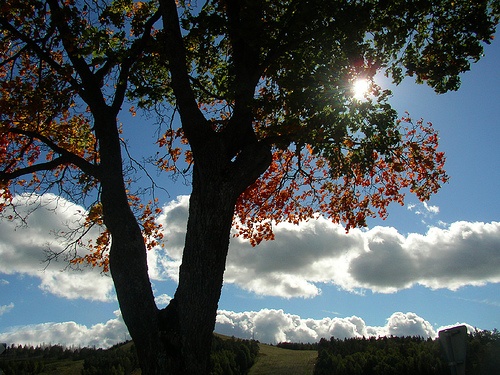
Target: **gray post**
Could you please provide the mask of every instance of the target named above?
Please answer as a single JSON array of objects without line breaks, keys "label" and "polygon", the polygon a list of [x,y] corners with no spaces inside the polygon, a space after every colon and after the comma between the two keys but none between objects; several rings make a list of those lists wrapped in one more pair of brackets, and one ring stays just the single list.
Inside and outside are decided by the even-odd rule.
[{"label": "gray post", "polygon": [[467,342],[467,327],[463,325],[439,331],[439,339],[444,349],[452,375],[465,375],[466,346]]}]

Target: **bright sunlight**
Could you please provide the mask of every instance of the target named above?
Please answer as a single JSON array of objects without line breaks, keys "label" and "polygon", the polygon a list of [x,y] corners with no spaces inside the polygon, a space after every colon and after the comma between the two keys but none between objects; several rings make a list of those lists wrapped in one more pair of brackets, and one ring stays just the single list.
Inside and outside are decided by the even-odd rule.
[{"label": "bright sunlight", "polygon": [[358,78],[353,82],[352,91],[354,95],[354,99],[355,98],[359,100],[363,99],[367,93],[370,87],[370,81],[367,79],[362,78]]}]

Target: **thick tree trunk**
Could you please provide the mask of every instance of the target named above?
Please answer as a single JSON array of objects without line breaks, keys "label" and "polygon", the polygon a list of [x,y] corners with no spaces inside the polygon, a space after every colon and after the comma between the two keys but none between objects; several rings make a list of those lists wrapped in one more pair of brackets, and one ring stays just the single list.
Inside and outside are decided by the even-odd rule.
[{"label": "thick tree trunk", "polygon": [[203,151],[197,153],[199,162],[194,164],[193,187],[190,199],[189,216],[185,244],[179,278],[179,285],[171,305],[165,311],[165,318],[176,324],[177,332],[172,334],[174,330],[170,329],[169,342],[180,343],[180,356],[182,360],[179,374],[207,374],[208,370],[213,331],[215,324],[218,303],[223,283],[223,277],[229,245],[231,228],[236,200],[245,188],[251,184],[269,165],[271,157],[268,147],[253,145],[240,155],[236,162],[231,162],[226,155],[225,148],[220,140],[209,141]]},{"label": "thick tree trunk", "polygon": [[[222,286],[234,207],[237,195],[232,187],[220,182],[222,177],[215,172],[209,183],[202,183],[198,173],[194,176],[193,189],[190,199],[189,216],[185,246],[179,278],[179,286],[175,295],[178,307],[180,330],[182,341],[182,351],[185,364],[185,370],[187,374],[202,374],[206,373],[215,321],[217,308]],[[207,174],[206,178],[210,178],[211,174]]]},{"label": "thick tree trunk", "polygon": [[147,271],[146,252],[142,235],[135,218],[132,213],[127,213],[124,209],[121,215],[117,211],[115,219],[108,216],[108,221],[114,221],[120,228],[112,231],[112,242],[110,254],[110,267],[122,315],[136,347],[143,374],[158,374],[167,373],[159,370],[166,367],[164,360],[165,355],[163,347],[159,339],[158,322],[158,313]]},{"label": "thick tree trunk", "polygon": [[[210,350],[218,303],[221,291],[234,209],[237,197],[267,169],[271,161],[269,148],[258,143],[252,127],[253,115],[250,105],[260,74],[255,70],[256,66],[245,66],[249,59],[240,59],[237,63],[238,86],[245,87],[236,93],[235,108],[231,120],[223,131],[216,133],[199,108],[191,85],[182,31],[179,24],[177,4],[172,0],[160,0],[164,31],[165,51],[171,75],[171,86],[175,94],[184,133],[190,144],[194,159],[193,189],[191,195],[186,239],[177,291],[169,307],[160,314],[160,322],[167,346],[180,347],[181,367],[184,374],[207,374]],[[242,66],[241,60],[247,61]]]}]

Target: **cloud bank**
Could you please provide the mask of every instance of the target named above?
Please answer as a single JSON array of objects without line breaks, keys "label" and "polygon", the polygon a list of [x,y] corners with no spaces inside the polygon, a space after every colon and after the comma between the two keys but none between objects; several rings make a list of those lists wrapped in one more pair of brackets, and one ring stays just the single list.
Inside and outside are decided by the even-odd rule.
[{"label": "cloud bank", "polygon": [[[445,228],[431,227],[426,234],[413,233],[403,236],[395,228],[378,226],[368,230],[353,229],[346,235],[344,228],[321,217],[298,225],[283,223],[275,226],[276,240],[263,243],[254,248],[239,238],[232,238],[226,268],[225,283],[232,283],[255,294],[285,297],[313,297],[322,293],[318,285],[322,283],[334,284],[347,291],[368,290],[381,293],[392,293],[418,284],[433,289],[446,288],[452,290],[469,285],[481,285],[500,282],[500,222],[487,223],[455,222]],[[188,209],[188,197],[183,196],[165,206],[162,214],[158,219],[165,229],[165,250],[156,250],[150,253],[153,277],[178,279],[178,269],[181,259]],[[432,207],[434,212],[439,209]]]},{"label": "cloud bank", "polygon": [[[362,318],[355,316],[340,318],[309,319],[286,313],[282,310],[265,309],[258,311],[240,312],[226,311],[222,310],[218,312],[215,331],[222,334],[242,338],[259,340],[260,342],[274,344],[281,342],[317,342],[322,338],[334,337],[338,339],[362,337],[375,337],[391,335],[396,336],[420,336],[426,338],[436,338],[439,330],[445,327],[435,330],[428,321],[412,312],[395,312],[386,321],[385,326],[368,326]],[[0,334],[0,341],[11,344],[32,345],[57,344],[66,346],[97,347],[107,348],[117,343],[130,339],[125,325],[119,311],[115,311],[115,317],[102,324],[97,324],[90,327],[73,322],[53,323],[47,323],[13,328],[7,332]],[[472,332],[472,327],[468,326]]]},{"label": "cloud bank", "polygon": [[266,343],[291,342],[316,343],[322,338],[334,337],[338,339],[387,336],[420,336],[426,338],[437,338],[437,332],[428,321],[412,312],[395,312],[388,318],[384,326],[368,326],[362,318],[355,316],[342,318],[304,319],[297,315],[288,314],[281,310],[262,309],[264,310],[238,313],[230,311],[219,311],[217,318],[216,331],[222,334],[248,339],[252,338]]},{"label": "cloud bank", "polygon": [[115,318],[111,319],[104,323],[100,323],[89,327],[73,322],[51,323],[46,323],[12,328],[8,331],[0,334],[0,340],[5,343],[19,345],[57,345],[83,347],[92,347],[107,348],[117,343],[129,340],[130,336],[119,311],[115,311]]},{"label": "cloud bank", "polygon": [[[465,286],[500,282],[500,222],[455,222],[444,228],[432,227],[427,233],[402,235],[395,228],[378,226],[367,230],[353,229],[346,235],[344,228],[321,217],[298,225],[283,223],[275,227],[276,240],[263,243],[255,248],[239,238],[232,238],[226,266],[225,283],[231,283],[255,294],[288,298],[297,297],[309,298],[321,294],[320,284],[335,285],[347,291],[361,291],[368,290],[381,293],[392,293],[418,284],[433,289],[446,288],[452,290]],[[83,208],[48,193],[35,201],[33,196],[16,196],[18,212],[24,213],[38,206],[30,215],[24,227],[14,222],[3,221],[0,227],[0,273],[7,274],[19,273],[36,277],[40,280],[39,289],[69,299],[82,298],[92,300],[108,301],[114,298],[111,278],[101,274],[99,269],[85,268],[78,271],[66,270],[67,261],[44,263],[47,247],[59,252],[65,244],[53,234],[78,224],[83,212]],[[166,205],[157,220],[164,228],[165,249],[157,248],[148,253],[150,277],[154,280],[178,279],[178,269],[181,261],[188,210],[188,196],[181,196]]]}]

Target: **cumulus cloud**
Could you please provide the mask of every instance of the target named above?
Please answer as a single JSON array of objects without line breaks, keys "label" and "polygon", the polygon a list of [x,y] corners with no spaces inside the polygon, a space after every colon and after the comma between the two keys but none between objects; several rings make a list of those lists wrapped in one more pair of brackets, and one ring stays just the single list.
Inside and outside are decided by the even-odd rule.
[{"label": "cumulus cloud", "polygon": [[388,336],[413,336],[430,337],[434,338],[436,334],[431,324],[414,313],[409,312],[405,314],[401,312],[396,312],[389,318],[385,327],[383,327],[383,335]]},{"label": "cumulus cloud", "polygon": [[338,339],[363,337],[396,336],[420,336],[426,338],[437,338],[437,332],[428,321],[411,312],[404,313],[396,312],[389,317],[384,326],[368,326],[362,318],[355,316],[341,318],[305,319],[296,315],[288,314],[282,310],[262,309],[264,310],[238,313],[230,311],[219,311],[216,323],[216,332],[223,334],[249,339],[253,338],[265,343],[292,342],[316,342],[323,338],[334,337]]},{"label": "cumulus cloud", "polygon": [[10,311],[14,308],[14,303],[11,302],[10,304],[6,305],[0,305],[0,316],[1,316],[6,313]]},{"label": "cumulus cloud", "polygon": [[[352,292],[367,291],[391,293],[419,284],[432,289],[445,288],[452,290],[468,285],[481,285],[500,282],[500,222],[487,223],[455,222],[443,228],[432,227],[424,234],[412,233],[405,235],[390,227],[375,227],[368,230],[353,229],[346,235],[344,228],[320,217],[297,225],[283,223],[275,226],[276,240],[263,243],[255,248],[241,238],[232,238],[226,266],[225,281],[260,295],[309,298],[321,294],[321,284],[331,284]],[[0,274],[20,273],[38,277],[41,290],[66,298],[84,298],[104,301],[114,298],[111,279],[100,274],[98,269],[85,268],[77,272],[69,270],[60,272],[67,263],[62,262],[44,263],[46,249],[60,250],[63,246],[54,235],[54,230],[63,230],[81,217],[83,209],[64,200],[47,194],[38,201],[39,207],[28,218],[27,227],[4,221],[0,229]],[[178,271],[182,256],[188,212],[188,196],[181,196],[166,205],[157,220],[164,226],[165,248],[157,248],[148,252],[149,272],[153,280],[178,280]],[[30,210],[30,198],[20,196],[17,210]],[[430,211],[437,210],[432,206],[424,206]]]},{"label": "cumulus cloud", "polygon": [[13,344],[30,345],[54,345],[90,347],[94,347],[107,348],[117,343],[125,341],[130,339],[127,329],[123,321],[119,311],[115,311],[115,318],[111,319],[104,323],[100,323],[89,327],[73,322],[47,323],[18,327],[13,328],[6,332],[0,334],[0,341]]},{"label": "cumulus cloud", "polygon": [[[283,223],[275,226],[276,240],[263,243],[254,248],[240,238],[232,238],[226,267],[225,282],[235,284],[256,294],[286,297],[313,297],[321,294],[320,283],[334,284],[348,291],[371,290],[375,292],[390,293],[419,284],[433,289],[444,288],[455,290],[463,286],[500,282],[500,222],[484,223],[456,222],[444,228],[431,227],[426,234],[412,233],[404,236],[392,227],[375,227],[369,230],[352,229],[347,235],[344,228],[321,217],[298,225]],[[178,279],[178,270],[181,260],[188,210],[188,197],[182,196],[165,206],[163,213],[158,219],[165,228],[165,250],[156,250],[150,253],[151,275],[159,279],[164,278]],[[440,210],[434,206],[424,205],[423,209],[430,213],[436,213]]]},{"label": "cumulus cloud", "polygon": [[[221,310],[217,314],[215,331],[221,334],[242,338],[259,340],[260,342],[275,344],[279,342],[317,342],[322,338],[334,337],[338,339],[364,337],[380,337],[389,335],[398,336],[420,336],[426,338],[436,338],[438,330],[434,330],[430,323],[423,318],[411,312],[404,313],[396,312],[387,319],[385,326],[368,326],[362,318],[355,316],[340,318],[332,318],[328,317],[321,319],[300,318],[300,316],[286,313],[282,310],[264,309],[259,311],[237,312]],[[46,323],[13,328],[6,332],[0,334],[0,342],[28,345],[58,344],[67,346],[98,347],[106,348],[130,338],[119,311],[115,311],[115,317],[106,322],[89,327],[74,322]],[[474,329],[471,325],[466,324],[471,333]],[[447,326],[439,329],[451,327]]]},{"label": "cumulus cloud", "polygon": [[164,243],[165,249],[161,248],[155,248],[148,252],[148,264],[150,277],[156,280],[163,280],[169,278],[178,281],[178,271],[181,261],[186,231],[188,212],[189,196],[180,196],[163,207],[162,212],[157,219],[157,222],[163,225],[164,231]]},{"label": "cumulus cloud", "polygon": [[158,306],[161,307],[167,306],[172,298],[168,295],[166,294],[162,294],[155,297],[155,301]]},{"label": "cumulus cloud", "polygon": [[[446,288],[454,290],[466,285],[483,285],[489,282],[500,282],[500,222],[484,223],[455,222],[446,229],[432,228],[424,235],[418,234],[411,234],[406,237],[401,236],[388,238],[377,234],[373,239],[380,241],[385,246],[369,246],[370,250],[362,253],[350,263],[350,274],[363,286],[382,291],[391,291],[410,286],[417,283],[432,288]],[[390,264],[394,258],[393,264],[401,270],[389,267],[379,267],[384,264]],[[384,227],[378,230],[385,231]]]},{"label": "cumulus cloud", "polygon": [[[110,277],[102,275],[99,269],[87,267],[76,270],[68,269],[68,261],[62,256],[60,260],[56,259],[47,264],[47,249],[56,252],[62,252],[69,240],[57,234],[80,226],[83,219],[84,209],[62,198],[49,194],[41,196],[31,195],[22,195],[15,197],[16,212],[25,217],[25,222],[3,220],[0,229],[0,273],[7,274],[21,274],[35,277],[40,280],[40,289],[58,296],[71,299],[82,298],[92,300],[106,301],[113,298],[113,287]],[[13,208],[7,207],[3,214],[8,216]],[[90,236],[97,234],[90,232]]]}]

